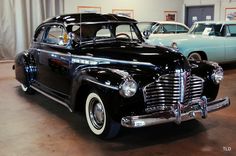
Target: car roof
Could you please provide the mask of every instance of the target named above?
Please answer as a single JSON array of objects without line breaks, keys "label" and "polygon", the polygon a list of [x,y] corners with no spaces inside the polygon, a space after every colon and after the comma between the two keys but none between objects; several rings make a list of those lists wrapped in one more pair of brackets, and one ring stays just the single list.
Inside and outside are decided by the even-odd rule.
[{"label": "car roof", "polygon": [[197,22],[194,23],[205,24],[236,24],[236,21],[199,21]]},{"label": "car roof", "polygon": [[171,21],[142,21],[138,23],[153,23],[166,24],[176,24],[181,25],[187,27],[185,24],[179,22]]},{"label": "car roof", "polygon": [[112,14],[106,14],[88,13],[78,13],[74,14],[69,14],[61,15],[48,19],[43,22],[43,24],[48,23],[54,23],[54,22],[66,24],[82,23],[99,22],[126,22],[137,23],[137,21],[133,19],[123,16]]}]

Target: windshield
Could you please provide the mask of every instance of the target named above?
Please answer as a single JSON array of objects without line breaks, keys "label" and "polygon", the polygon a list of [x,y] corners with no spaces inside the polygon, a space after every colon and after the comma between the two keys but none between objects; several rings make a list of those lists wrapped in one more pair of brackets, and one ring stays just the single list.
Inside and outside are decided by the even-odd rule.
[{"label": "windshield", "polygon": [[201,23],[197,23],[193,25],[189,31],[190,34],[207,35],[210,36],[212,35],[215,36],[222,36],[222,24],[207,24]]},{"label": "windshield", "polygon": [[122,23],[97,23],[95,24],[89,24],[73,25],[72,29],[71,27],[73,33],[75,34],[75,40],[78,42],[89,42],[111,40],[116,40],[114,41],[120,40],[128,42],[134,41],[141,42],[140,35],[138,34],[140,34],[136,26],[132,24]]},{"label": "windshield", "polygon": [[140,22],[139,24],[138,22],[138,27],[141,32],[143,32],[147,30],[151,32],[152,32],[156,29],[156,25],[157,26],[160,24],[153,22]]}]

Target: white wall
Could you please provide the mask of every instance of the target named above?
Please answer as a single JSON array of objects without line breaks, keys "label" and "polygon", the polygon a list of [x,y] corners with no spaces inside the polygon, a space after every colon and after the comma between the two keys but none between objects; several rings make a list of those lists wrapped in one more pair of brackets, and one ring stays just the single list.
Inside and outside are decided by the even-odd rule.
[{"label": "white wall", "polygon": [[[184,0],[184,3],[183,12],[185,11],[185,7],[188,6],[199,6],[210,5],[214,5],[214,20],[217,21],[224,21],[225,19],[225,8],[232,8],[232,7],[236,8],[236,1],[234,0]],[[183,19],[184,21],[184,16]]]},{"label": "white wall", "polygon": [[65,4],[64,12],[67,13],[73,13],[77,12],[77,6],[94,6],[101,7],[101,12],[104,13],[111,13],[113,8],[114,9],[130,9],[134,10],[134,17],[135,19],[140,21],[149,20],[164,20],[164,11],[177,11],[177,21],[183,21],[182,16],[183,10],[182,12],[183,6],[183,0],[88,0],[66,0],[64,6]]}]

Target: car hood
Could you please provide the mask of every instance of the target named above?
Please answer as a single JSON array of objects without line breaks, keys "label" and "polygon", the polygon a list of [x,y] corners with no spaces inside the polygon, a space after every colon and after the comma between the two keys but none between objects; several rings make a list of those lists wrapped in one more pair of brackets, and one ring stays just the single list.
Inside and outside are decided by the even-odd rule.
[{"label": "car hood", "polygon": [[168,70],[172,71],[177,69],[178,68],[184,69],[188,69],[189,67],[188,61],[186,59],[182,54],[178,52],[173,49],[160,46],[152,46],[144,43],[140,44],[136,43],[121,43],[115,42],[117,43],[103,44],[98,44],[91,46],[83,47],[83,50],[80,51],[84,53],[82,55],[93,56],[93,58],[106,58],[110,64],[122,62],[122,65],[126,65],[124,64],[131,65],[129,64],[136,65],[148,65],[153,66],[164,69],[164,70]]}]

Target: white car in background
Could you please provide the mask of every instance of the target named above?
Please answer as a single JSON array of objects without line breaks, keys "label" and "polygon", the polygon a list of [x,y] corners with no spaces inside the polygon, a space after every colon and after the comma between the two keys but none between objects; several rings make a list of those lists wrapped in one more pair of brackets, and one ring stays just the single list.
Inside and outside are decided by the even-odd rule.
[{"label": "white car in background", "polygon": [[150,22],[140,22],[139,21],[138,26],[141,32],[146,39],[150,38],[154,38],[159,37],[166,36],[170,34],[171,34],[187,33],[189,30],[189,29],[185,24],[177,22],[171,21],[152,21]]},{"label": "white car in background", "polygon": [[171,35],[163,37],[159,37],[153,38],[149,37],[146,41],[147,44],[158,46],[165,46],[174,48],[180,52],[189,59],[196,60],[206,60],[221,63],[236,61],[236,21],[199,21],[194,23],[189,32],[185,34]]}]

